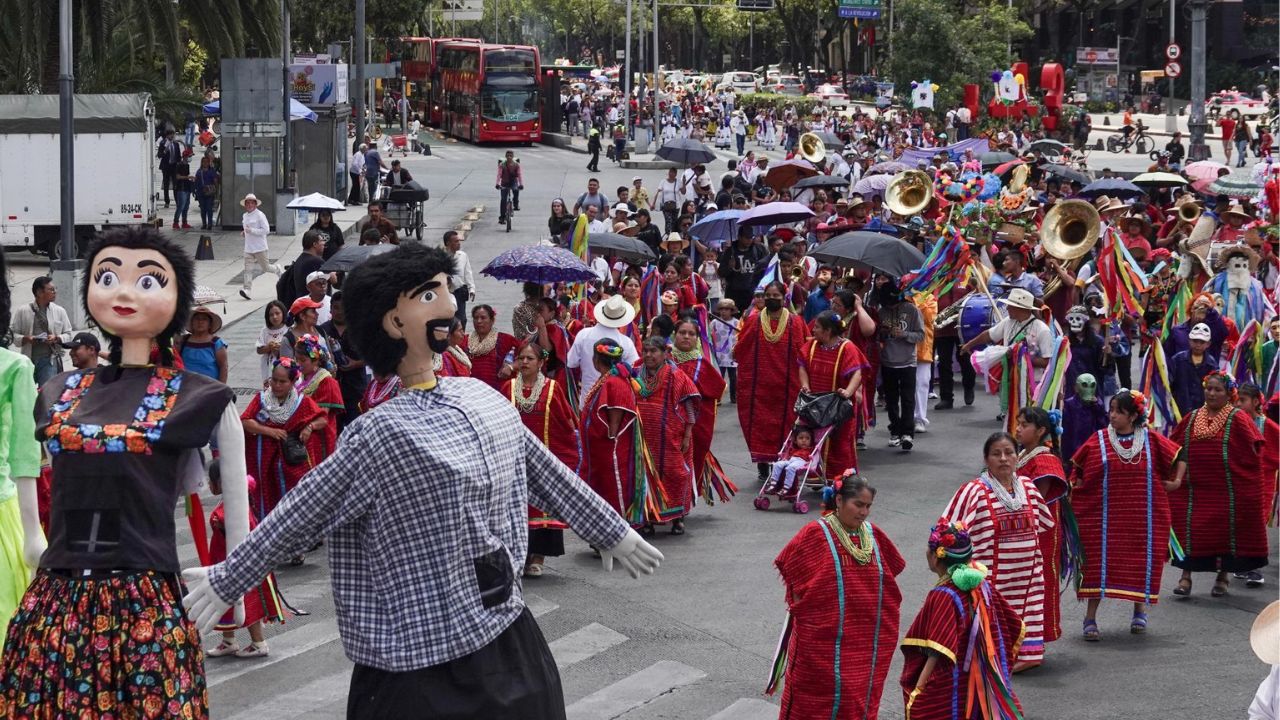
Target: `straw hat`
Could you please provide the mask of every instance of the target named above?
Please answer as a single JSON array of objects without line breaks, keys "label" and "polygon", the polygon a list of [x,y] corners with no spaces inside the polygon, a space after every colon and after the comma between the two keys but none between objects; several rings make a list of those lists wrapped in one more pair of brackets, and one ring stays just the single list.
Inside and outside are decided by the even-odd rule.
[{"label": "straw hat", "polygon": [[1230,202],[1228,209],[1220,213],[1224,220],[1228,216],[1235,216],[1241,218],[1244,222],[1249,222],[1255,219],[1254,216],[1245,211],[1239,200],[1233,198]]},{"label": "straw hat", "polygon": [[1100,195],[1094,201],[1095,209],[1101,214],[1124,211],[1128,208],[1123,202],[1119,200],[1106,195]]},{"label": "straw hat", "polygon": [[1145,234],[1151,229],[1151,223],[1148,217],[1143,213],[1137,213],[1131,212],[1116,219],[1116,224],[1123,228],[1127,227],[1127,224],[1131,222],[1139,222],[1142,226],[1141,233]]},{"label": "straw hat", "polygon": [[1007,297],[999,300],[998,302],[1009,307],[1014,307],[1035,312],[1038,312],[1034,297],[1030,291],[1022,288],[1014,288],[1009,293]]},{"label": "straw hat", "polygon": [[659,244],[663,249],[668,249],[673,245],[679,245],[680,249],[682,250],[688,247],[689,243],[688,239],[684,238],[679,232],[673,232],[668,234],[666,238]]},{"label": "straw hat", "polygon": [[631,323],[635,319],[636,309],[621,295],[614,295],[594,307],[593,315],[599,325],[615,329],[623,327]]},{"label": "straw hat", "polygon": [[201,306],[196,306],[191,312],[188,322],[188,331],[192,331],[192,321],[198,315],[202,315],[209,318],[210,325],[209,334],[215,334],[223,327],[223,321],[220,316],[207,307]]},{"label": "straw hat", "polygon": [[1280,665],[1280,600],[1272,602],[1259,613],[1250,630],[1250,644],[1257,657],[1265,663],[1271,665]]},{"label": "straw hat", "polygon": [[252,193],[249,193],[241,200],[240,204],[244,207],[247,202],[251,200],[256,203],[260,204],[260,202],[256,195]]},{"label": "straw hat", "polygon": [[1216,268],[1220,271],[1225,270],[1229,259],[1234,256],[1240,255],[1246,257],[1249,263],[1250,273],[1256,272],[1260,262],[1260,256],[1250,246],[1241,244],[1226,247],[1219,250],[1216,259]]}]

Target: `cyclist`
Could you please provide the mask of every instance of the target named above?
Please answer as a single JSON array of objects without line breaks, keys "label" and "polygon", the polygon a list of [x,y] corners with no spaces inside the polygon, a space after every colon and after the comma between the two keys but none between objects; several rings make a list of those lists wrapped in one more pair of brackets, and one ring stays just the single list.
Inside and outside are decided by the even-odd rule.
[{"label": "cyclist", "polygon": [[499,163],[495,183],[495,189],[500,189],[500,216],[497,223],[502,224],[506,222],[506,213],[508,195],[510,194],[512,211],[519,211],[519,191],[523,189],[523,181],[521,167],[518,161],[514,157],[514,151],[508,150],[505,154],[505,160]]},{"label": "cyclist", "polygon": [[1122,131],[1126,146],[1124,150],[1125,154],[1129,152],[1127,145],[1134,130],[1134,121],[1132,113],[1133,107],[1127,106],[1124,111],[1122,123]]}]

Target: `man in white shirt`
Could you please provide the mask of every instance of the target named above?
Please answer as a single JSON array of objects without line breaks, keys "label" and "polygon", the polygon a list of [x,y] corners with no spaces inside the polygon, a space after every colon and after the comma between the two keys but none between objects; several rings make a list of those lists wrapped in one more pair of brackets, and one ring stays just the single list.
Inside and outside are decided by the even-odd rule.
[{"label": "man in white shirt", "polygon": [[601,218],[598,209],[596,205],[588,205],[584,207],[588,220],[588,233],[595,233],[612,232],[612,227],[607,218]]},{"label": "man in white shirt", "polygon": [[362,144],[350,155],[348,166],[348,173],[350,177],[350,191],[345,205],[359,205],[363,204],[361,183],[365,168],[365,162],[364,153],[368,145]]},{"label": "man in white shirt", "polygon": [[455,315],[465,328],[467,320],[466,307],[468,302],[474,300],[474,278],[468,255],[461,249],[462,237],[459,232],[451,230],[444,233],[442,243],[445,250],[454,260],[454,271],[449,278],[449,285],[456,302],[457,308]]},{"label": "man in white shirt", "polygon": [[332,317],[331,308],[331,297],[328,293],[328,273],[320,271],[312,271],[306,278],[307,296],[314,302],[319,303],[320,307],[316,308],[317,312],[316,324],[321,325],[329,321]]},{"label": "man in white shirt", "polygon": [[[747,126],[745,115],[740,111],[734,111],[730,120],[730,128],[735,138],[737,153],[740,157],[744,155]],[[732,108],[732,100],[728,100],[728,106]],[[730,93],[728,98],[733,98]]]},{"label": "man in white shirt", "polygon": [[997,301],[1005,306],[1009,316],[964,345],[960,351],[964,354],[971,353],[976,346],[992,343],[1009,346],[1023,340],[1032,352],[1032,364],[1035,369],[1036,381],[1040,380],[1056,348],[1056,342],[1048,325],[1039,318],[1034,296],[1027,289],[1015,288],[1004,298]]},{"label": "man in white shirt", "polygon": [[57,291],[52,279],[46,275],[35,278],[32,284],[33,302],[15,308],[12,315],[10,327],[21,352],[31,360],[35,367],[35,382],[40,385],[63,370],[63,348],[72,342],[73,331],[72,324],[65,309],[55,303]]},{"label": "man in white shirt", "polygon": [[566,364],[570,369],[578,369],[580,373],[580,387],[584,389],[580,394],[580,401],[585,400],[588,391],[600,376],[593,363],[594,345],[600,340],[608,338],[617,342],[623,351],[622,362],[632,365],[640,359],[632,341],[618,329],[628,325],[635,318],[635,309],[622,295],[615,295],[594,307],[595,325],[579,331],[568,353]]},{"label": "man in white shirt", "polygon": [[666,177],[658,186],[653,198],[651,209],[658,209],[662,211],[664,219],[664,233],[670,233],[674,228],[679,207],[681,194],[679,188],[676,168],[669,168]]},{"label": "man in white shirt", "polygon": [[242,298],[249,300],[256,269],[260,268],[263,273],[273,273],[278,277],[284,272],[280,266],[269,261],[267,255],[268,246],[267,239],[270,229],[267,217],[258,207],[259,202],[255,195],[251,193],[246,195],[241,204],[245,211],[242,216],[242,235],[244,239],[244,268],[240,293]]}]

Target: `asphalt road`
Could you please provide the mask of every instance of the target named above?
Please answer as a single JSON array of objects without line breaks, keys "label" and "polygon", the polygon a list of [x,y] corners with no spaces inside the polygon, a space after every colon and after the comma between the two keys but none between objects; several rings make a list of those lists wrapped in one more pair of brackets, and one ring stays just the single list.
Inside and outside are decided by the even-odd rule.
[{"label": "asphalt road", "polygon": [[[781,507],[763,513],[752,508],[751,497],[757,487],[732,404],[721,407],[714,451],[743,491],[732,503],[694,510],[685,537],[658,536],[655,542],[668,558],[656,575],[635,581],[620,573],[605,574],[581,541],[569,534],[567,556],[550,560],[545,576],[525,581],[525,594],[559,662],[570,717],[583,720],[625,719],[752,720],[776,717],[776,700],[761,696],[785,612],[782,587],[771,562],[781,548],[816,511],[803,518]],[[1128,604],[1106,603],[1100,615],[1104,641],[1088,645],[1079,637],[1083,606],[1064,596],[1064,638],[1048,646],[1046,665],[1014,680],[1028,717],[1110,720],[1241,718],[1266,668],[1250,653],[1247,636],[1254,615],[1278,594],[1275,564],[1263,570],[1268,584],[1261,591],[1234,586],[1226,599],[1209,598],[1210,576],[1199,576],[1191,599],[1173,600],[1174,573],[1166,572],[1161,603],[1152,610],[1148,635],[1132,636],[1127,633]],[[276,578],[289,602],[312,613],[267,629],[272,655],[262,660],[210,659],[206,665],[214,719],[343,718],[350,665],[337,638],[323,549],[300,568],[280,568]],[[981,395],[974,407],[931,413],[932,425],[909,455],[888,447],[884,426],[871,433],[860,466],[879,491],[871,519],[887,531],[909,562],[898,580],[904,595],[902,629],[908,625],[934,581],[922,559],[928,529],[956,488],[979,471],[981,442],[998,428],[994,398]],[[499,328],[506,328],[520,289],[479,276],[479,271],[497,252],[542,238],[552,198],[564,197],[570,204],[586,186],[585,155],[542,147],[520,148],[526,187],[511,234],[496,224],[493,168],[503,149],[436,142],[432,158],[412,157],[405,164],[446,208],[488,206],[465,242],[478,278],[477,298],[499,308]],[[220,333],[232,346],[232,385],[249,389],[258,384],[258,363],[252,349],[261,313],[252,312]],[[608,195],[639,173],[652,190],[662,172],[618,170],[602,159],[601,186]],[[902,704],[895,685],[902,664],[895,659],[887,684],[880,717],[902,718]],[[457,217],[445,212],[429,220],[428,241],[434,241]],[[184,565],[194,564],[194,551],[182,530],[180,551]],[[11,279],[21,290],[36,267],[24,264]]]}]

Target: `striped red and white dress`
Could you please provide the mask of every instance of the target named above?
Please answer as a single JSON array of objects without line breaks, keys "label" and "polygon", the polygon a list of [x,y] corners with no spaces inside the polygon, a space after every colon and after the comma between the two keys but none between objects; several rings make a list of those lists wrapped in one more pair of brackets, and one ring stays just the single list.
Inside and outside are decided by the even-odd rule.
[{"label": "striped red and white dress", "polygon": [[1045,608],[1044,563],[1038,539],[1038,533],[1055,525],[1048,508],[1030,478],[1018,477],[1026,497],[1019,510],[1007,507],[992,489],[993,480],[985,472],[958,489],[943,514],[943,519],[966,524],[974,548],[973,559],[990,568],[988,579],[1019,615],[1025,624],[1025,636],[1018,654],[1018,661],[1037,663],[1043,659]]}]

